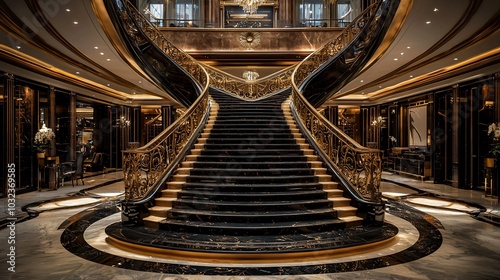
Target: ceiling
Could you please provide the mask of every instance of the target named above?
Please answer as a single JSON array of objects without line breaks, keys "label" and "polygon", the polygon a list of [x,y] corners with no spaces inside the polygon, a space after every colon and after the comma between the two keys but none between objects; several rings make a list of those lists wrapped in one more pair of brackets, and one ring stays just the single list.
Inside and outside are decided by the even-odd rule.
[{"label": "ceiling", "polygon": [[[63,1],[11,0],[0,0],[0,33],[0,69],[21,76],[46,84],[76,92],[80,98],[116,104],[141,105],[175,104],[166,92],[162,91],[130,58],[124,55],[116,41],[109,40],[108,35],[101,27],[102,20],[92,4],[103,0],[84,1],[70,0]],[[411,0],[401,0],[403,8],[410,11],[393,24],[392,33],[387,36],[377,54],[359,75],[333,96],[328,104],[363,105],[389,102],[500,71],[500,0],[435,0],[431,1]]]}]

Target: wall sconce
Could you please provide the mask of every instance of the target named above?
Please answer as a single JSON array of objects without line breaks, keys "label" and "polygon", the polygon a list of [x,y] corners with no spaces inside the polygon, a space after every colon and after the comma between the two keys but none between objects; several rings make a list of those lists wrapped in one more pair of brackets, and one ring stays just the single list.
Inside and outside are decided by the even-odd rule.
[{"label": "wall sconce", "polygon": [[119,119],[119,123],[121,127],[129,127],[131,122],[124,117],[123,116]]},{"label": "wall sconce", "polygon": [[372,126],[376,126],[380,127],[383,123],[383,119],[382,116],[378,116],[378,117],[373,120],[372,120],[371,124]]}]

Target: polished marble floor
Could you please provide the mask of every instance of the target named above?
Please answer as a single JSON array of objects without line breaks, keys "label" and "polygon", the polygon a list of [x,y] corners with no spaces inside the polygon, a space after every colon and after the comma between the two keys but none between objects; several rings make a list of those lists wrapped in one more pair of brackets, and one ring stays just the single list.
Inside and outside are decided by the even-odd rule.
[{"label": "polished marble floor", "polygon": [[[116,203],[122,191],[121,172],[115,172],[88,178],[85,186],[66,185],[58,190],[27,193],[16,197],[17,212],[22,212],[21,206],[30,211],[32,217],[16,224],[15,229],[5,228],[0,229],[0,279],[500,279],[500,231],[497,225],[476,219],[478,211],[498,213],[498,199],[484,196],[480,191],[455,189],[445,186],[384,173],[382,190],[387,201],[387,221],[398,227],[399,233],[394,241],[377,250],[361,251],[333,255],[328,259],[311,256],[306,259],[287,263],[276,262],[255,264],[223,263],[171,259],[164,257],[134,254],[109,246],[104,231],[105,226],[121,220]],[[8,236],[15,234],[15,272],[8,271],[10,246]],[[2,216],[6,216],[6,200],[2,198]]]}]

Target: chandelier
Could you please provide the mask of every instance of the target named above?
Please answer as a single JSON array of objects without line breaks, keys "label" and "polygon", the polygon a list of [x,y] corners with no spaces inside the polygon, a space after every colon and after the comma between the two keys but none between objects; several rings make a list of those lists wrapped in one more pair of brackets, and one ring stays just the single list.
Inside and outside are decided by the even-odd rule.
[{"label": "chandelier", "polygon": [[250,14],[256,13],[258,8],[258,6],[262,5],[267,0],[235,0],[235,3],[241,6],[242,7],[244,12]]}]

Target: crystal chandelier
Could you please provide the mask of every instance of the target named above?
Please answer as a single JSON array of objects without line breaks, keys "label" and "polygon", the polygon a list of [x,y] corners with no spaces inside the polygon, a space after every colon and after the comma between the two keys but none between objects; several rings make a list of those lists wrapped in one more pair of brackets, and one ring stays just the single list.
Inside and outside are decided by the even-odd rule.
[{"label": "crystal chandelier", "polygon": [[244,12],[250,14],[256,13],[258,8],[258,6],[262,5],[267,0],[235,0],[235,3],[241,6],[242,6]]}]

